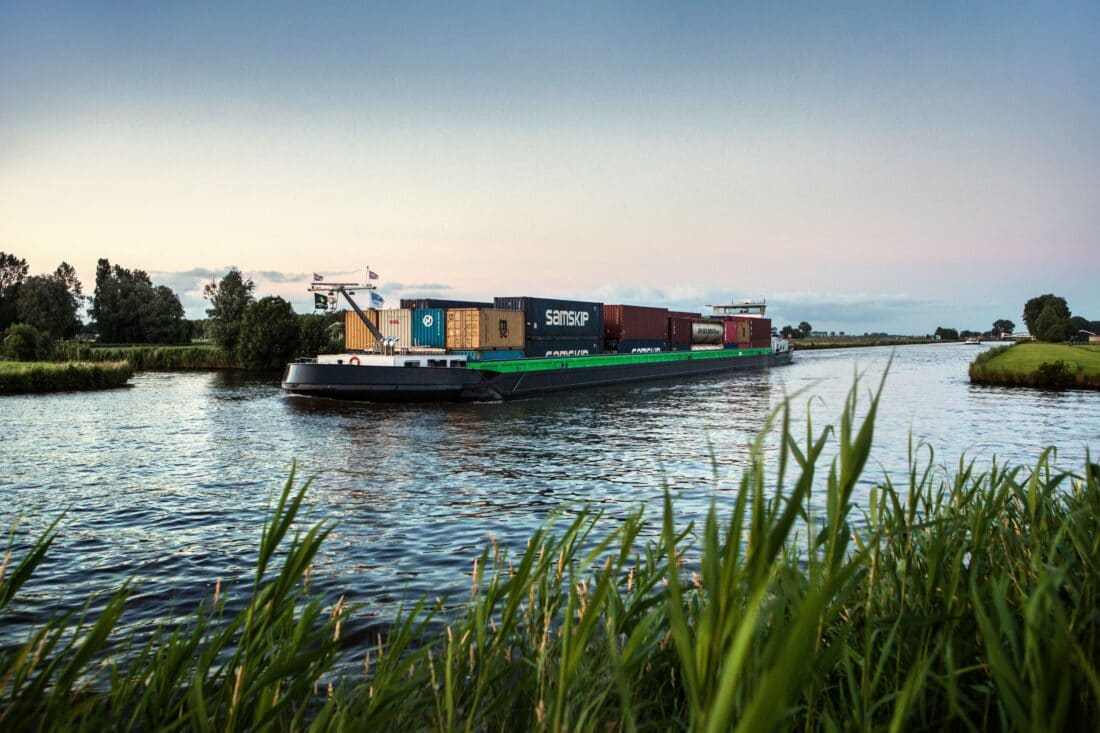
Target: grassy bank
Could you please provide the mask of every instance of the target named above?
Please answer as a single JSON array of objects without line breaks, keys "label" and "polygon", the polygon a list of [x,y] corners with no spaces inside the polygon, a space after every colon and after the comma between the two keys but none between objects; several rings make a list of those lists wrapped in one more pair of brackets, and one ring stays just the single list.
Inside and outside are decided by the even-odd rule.
[{"label": "grassy bank", "polygon": [[0,394],[38,393],[60,391],[102,389],[124,386],[132,375],[134,370],[131,365],[123,361],[115,361],[96,363],[10,362],[0,362]]},{"label": "grassy bank", "polygon": [[789,339],[792,350],[836,349],[841,348],[854,348],[872,346],[896,346],[938,343],[958,343],[956,342],[944,342],[933,339],[914,337],[810,337],[801,339]]},{"label": "grassy bank", "polygon": [[137,371],[215,370],[237,368],[236,360],[227,352],[214,345],[131,345],[121,346],[80,344],[68,342],[57,347],[62,358],[85,361],[127,361]]},{"label": "grassy bank", "polygon": [[1022,343],[1010,347],[994,348],[980,354],[970,366],[969,375],[972,383],[993,385],[1100,389],[1100,346],[1044,343]]},{"label": "grassy bank", "polygon": [[[1056,472],[1047,451],[1032,468],[996,466],[984,473],[961,463],[950,477],[932,469],[933,457],[917,448],[901,481],[879,480],[865,511],[853,509],[853,494],[868,462],[876,407],[859,423],[853,391],[836,430],[790,427],[786,413],[778,416],[777,435],[758,438],[740,486],[723,488],[703,527],[680,527],[670,498],[653,528],[640,512],[610,526],[587,511],[536,533],[519,554],[491,545],[473,562],[469,599],[440,607],[433,598],[409,609],[376,638],[348,643],[341,633],[357,614],[337,599],[312,596],[302,583],[333,525],[294,529],[304,492],[290,477],[260,536],[260,553],[244,610],[230,615],[218,595],[180,624],[164,625],[149,642],[113,637],[130,589],[119,592],[96,619],[63,617],[42,625],[21,647],[0,650],[0,719],[7,729],[81,729],[324,730],[802,730],[955,729],[1090,730],[1100,718],[1100,466],[1088,463],[1077,476]],[[0,616],[18,612],[17,592],[35,593],[34,569],[46,562],[55,528],[34,547],[11,559],[0,587]],[[773,482],[764,467],[765,444],[769,458],[780,463]],[[834,448],[838,459],[822,466],[821,452]],[[335,666],[350,657],[360,671]]]}]

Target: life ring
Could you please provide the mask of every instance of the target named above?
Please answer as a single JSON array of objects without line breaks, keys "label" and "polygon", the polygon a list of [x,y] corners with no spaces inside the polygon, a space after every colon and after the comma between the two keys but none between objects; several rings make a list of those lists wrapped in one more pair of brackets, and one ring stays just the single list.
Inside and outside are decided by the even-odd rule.
[{"label": "life ring", "polygon": [[356,356],[352,356],[349,360],[349,364],[359,365],[360,363],[360,359]]}]

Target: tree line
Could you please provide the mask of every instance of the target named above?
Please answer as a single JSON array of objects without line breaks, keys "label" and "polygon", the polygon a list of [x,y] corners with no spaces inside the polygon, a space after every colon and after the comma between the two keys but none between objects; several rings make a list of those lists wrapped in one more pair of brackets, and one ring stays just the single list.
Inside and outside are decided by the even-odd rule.
[{"label": "tree line", "polygon": [[[225,276],[204,286],[204,296],[209,304],[206,321],[187,320],[179,297],[170,287],[154,285],[146,271],[128,269],[102,258],[97,263],[94,295],[86,297],[74,269],[63,261],[52,274],[29,275],[27,261],[12,254],[0,252],[0,334],[6,334],[4,356],[22,359],[49,358],[54,342],[84,334],[106,344],[185,344],[202,335],[234,356],[241,365],[250,368],[278,368],[298,354],[313,354],[336,350],[342,346],[333,325],[341,321],[338,314],[296,314],[288,300],[274,296],[254,298],[255,283],[233,266]],[[85,324],[79,316],[85,307],[89,320]]]}]

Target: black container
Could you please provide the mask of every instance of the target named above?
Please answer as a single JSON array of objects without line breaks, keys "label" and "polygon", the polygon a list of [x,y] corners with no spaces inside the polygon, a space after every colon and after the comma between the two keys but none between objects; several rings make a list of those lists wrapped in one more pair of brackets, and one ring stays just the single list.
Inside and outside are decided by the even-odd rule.
[{"label": "black container", "polygon": [[428,298],[416,298],[414,299],[404,298],[400,300],[400,308],[417,309],[433,309],[440,308],[444,309],[457,308],[491,308],[494,304],[487,302],[480,302],[459,300]]},{"label": "black container", "polygon": [[596,302],[592,302],[526,297],[499,297],[494,300],[495,307],[500,309],[525,311],[527,342],[546,339],[594,339],[601,342],[604,334],[603,304]]},{"label": "black container", "polygon": [[602,352],[602,339],[596,338],[594,339],[550,339],[528,340],[525,349],[525,355],[531,358],[597,355]]},{"label": "black container", "polygon": [[660,353],[670,351],[669,341],[666,339],[626,339],[618,342],[617,349],[617,353],[621,354],[640,353]]}]

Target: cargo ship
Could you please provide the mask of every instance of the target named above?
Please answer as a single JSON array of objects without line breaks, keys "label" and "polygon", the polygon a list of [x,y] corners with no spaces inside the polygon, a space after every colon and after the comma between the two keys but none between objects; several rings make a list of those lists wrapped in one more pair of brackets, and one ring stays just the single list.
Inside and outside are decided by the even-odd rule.
[{"label": "cargo ship", "polygon": [[310,290],[327,293],[326,305],[342,295],[351,307],[345,314],[345,352],[296,360],[286,366],[281,387],[291,394],[347,400],[394,401],[484,401],[514,399],[559,391],[661,379],[677,379],[769,368],[791,363],[789,344],[774,334],[764,300],[710,306],[712,314],[670,311],[663,308],[532,297],[496,297],[492,303],[429,299],[404,300],[400,309],[361,309],[354,299],[355,290],[369,290],[372,304],[383,304],[370,281],[377,277],[368,270],[367,284],[314,282]]}]

